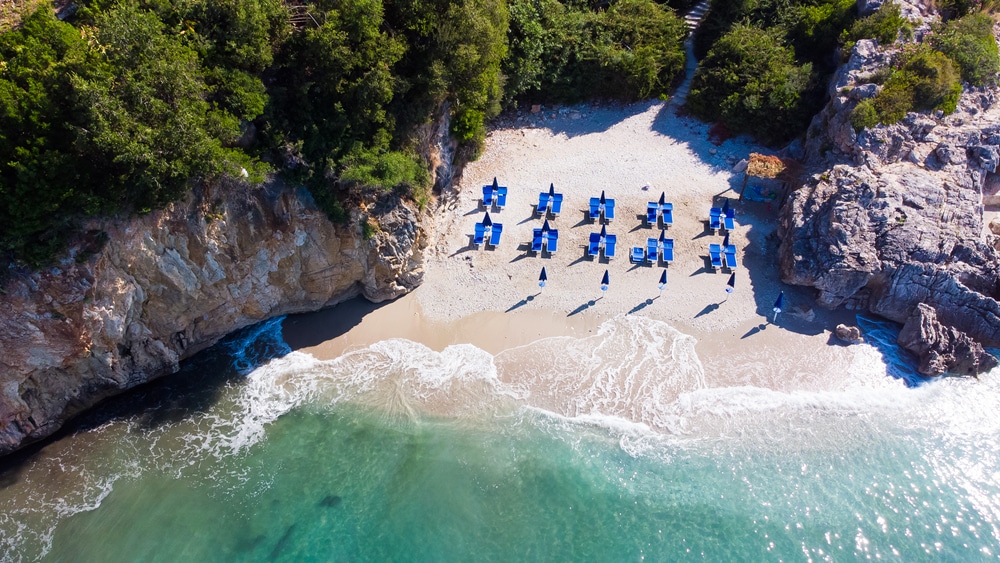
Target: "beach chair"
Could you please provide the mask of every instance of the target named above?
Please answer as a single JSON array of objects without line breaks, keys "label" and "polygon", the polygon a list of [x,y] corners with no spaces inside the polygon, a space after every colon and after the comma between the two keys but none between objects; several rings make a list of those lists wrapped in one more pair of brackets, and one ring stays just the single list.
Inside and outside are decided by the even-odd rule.
[{"label": "beach chair", "polygon": [[541,252],[543,244],[543,234],[541,228],[534,228],[533,231],[533,236],[531,244],[531,252]]},{"label": "beach chair", "polygon": [[724,223],[725,229],[729,232],[733,231],[735,227],[735,223],[734,219],[735,215],[735,210],[732,208],[726,208],[724,216]]},{"label": "beach chair", "polygon": [[674,243],[673,239],[664,239],[662,245],[661,253],[662,255],[662,260],[665,262],[672,262],[674,258],[673,255],[673,251]]},{"label": "beach chair", "polygon": [[647,238],[647,259],[654,263],[654,264],[658,263],[658,238]]},{"label": "beach chair", "polygon": [[606,257],[610,258],[615,256],[616,246],[616,235],[606,235],[605,248],[604,252]]},{"label": "beach chair", "polygon": [[485,207],[489,207],[492,205],[494,197],[494,191],[492,185],[483,185],[483,197],[482,202]]},{"label": "beach chair", "polygon": [[600,249],[600,235],[597,233],[591,233],[589,239],[588,251],[588,255],[593,256],[598,256]]},{"label": "beach chair", "polygon": [[541,192],[539,195],[539,199],[536,208],[536,214],[544,215],[548,210],[550,201],[550,194],[547,192]]},{"label": "beach chair", "polygon": [[485,231],[485,226],[481,223],[475,223],[475,230],[473,242],[475,247],[479,248],[478,247],[484,243]]},{"label": "beach chair", "polygon": [[560,213],[563,200],[563,194],[557,193],[552,195],[550,200],[551,206],[550,213],[554,216],[556,216]]},{"label": "beach chair", "polygon": [[615,199],[606,199],[605,205],[605,209],[604,213],[606,222],[610,222],[613,218],[614,220]]},{"label": "beach chair", "polygon": [[661,207],[661,214],[663,226],[666,227],[673,224],[673,220],[672,212],[673,208],[672,203],[664,203]]},{"label": "beach chair", "polygon": [[710,257],[713,268],[722,268],[722,258],[721,256],[722,252],[720,244],[710,244],[709,249]]},{"label": "beach chair", "polygon": [[710,229],[714,232],[721,228],[721,217],[722,213],[721,209],[713,206],[710,210]]},{"label": "beach chair", "polygon": [[654,226],[657,221],[657,217],[660,207],[658,203],[654,202],[647,202],[646,221],[648,225]]},{"label": "beach chair", "polygon": [[630,259],[632,263],[645,263],[645,250],[641,247],[632,247],[631,250]]},{"label": "beach chair", "polygon": [[552,229],[546,233],[546,248],[549,253],[553,254],[557,251],[558,245],[558,230]]},{"label": "beach chair", "polygon": [[502,228],[502,224],[494,223],[492,226],[490,237],[490,245],[495,247],[499,245],[501,237]]},{"label": "beach chair", "polygon": [[726,266],[731,269],[737,268],[736,251],[736,246],[731,244],[726,247],[724,253]]},{"label": "beach chair", "polygon": [[496,199],[496,206],[500,209],[504,208],[506,204],[506,200],[508,191],[508,188],[502,186],[497,188]]},{"label": "beach chair", "polygon": [[599,198],[591,197],[589,203],[589,219],[596,220],[600,218],[600,203]]}]

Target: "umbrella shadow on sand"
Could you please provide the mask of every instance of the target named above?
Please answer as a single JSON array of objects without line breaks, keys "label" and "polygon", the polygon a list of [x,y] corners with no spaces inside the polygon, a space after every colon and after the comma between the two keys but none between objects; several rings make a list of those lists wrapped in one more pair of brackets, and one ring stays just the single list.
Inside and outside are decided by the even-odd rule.
[{"label": "umbrella shadow on sand", "polygon": [[595,305],[597,301],[601,300],[604,297],[600,297],[589,301],[582,304],[567,315],[568,317],[578,314]]},{"label": "umbrella shadow on sand", "polygon": [[541,292],[531,295],[530,295],[519,301],[513,305],[504,312],[508,313],[516,309],[525,305],[529,302],[534,300],[537,297],[541,295]]}]

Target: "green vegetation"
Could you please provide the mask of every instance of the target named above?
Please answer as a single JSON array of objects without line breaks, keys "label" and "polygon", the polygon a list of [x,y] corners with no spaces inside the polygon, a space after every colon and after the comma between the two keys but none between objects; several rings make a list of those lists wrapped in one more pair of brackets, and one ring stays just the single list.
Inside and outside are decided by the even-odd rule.
[{"label": "green vegetation", "polygon": [[997,44],[992,33],[993,20],[986,14],[978,13],[944,23],[937,26],[930,41],[931,46],[951,58],[960,67],[962,79],[974,85],[982,86],[995,84],[997,74],[1000,70],[1000,57]]},{"label": "green vegetation", "polygon": [[706,120],[722,121],[732,133],[749,133],[766,143],[777,143],[786,140],[790,131],[794,133],[804,129],[812,115],[807,98],[810,94],[812,69],[811,64],[797,65],[791,49],[782,45],[781,38],[774,33],[746,25],[737,25],[719,40],[702,62],[692,84],[687,106],[692,113]]},{"label": "green vegetation", "polygon": [[859,39],[874,39],[881,45],[889,45],[895,42],[901,35],[909,39],[912,35],[912,26],[906,18],[902,16],[900,7],[893,3],[886,3],[876,12],[858,20],[848,29],[842,32],[841,40],[844,44],[844,50],[845,56],[849,55],[850,51]]},{"label": "green vegetation", "polygon": [[458,160],[476,159],[485,139],[485,123],[507,105],[525,101],[573,101],[592,98],[629,100],[666,94],[683,68],[683,23],[667,8],[650,0],[613,0],[590,4],[577,0],[326,0],[288,3],[279,0],[81,0],[71,22],[58,21],[46,6],[24,19],[20,27],[0,35],[0,264],[12,258],[39,265],[52,257],[85,216],[144,212],[183,197],[193,184],[230,174],[258,182],[272,169],[308,186],[318,204],[335,220],[346,221],[352,208],[390,191],[424,204],[429,198],[428,164],[419,155],[421,130],[444,108],[450,113],[451,132],[459,142]]}]

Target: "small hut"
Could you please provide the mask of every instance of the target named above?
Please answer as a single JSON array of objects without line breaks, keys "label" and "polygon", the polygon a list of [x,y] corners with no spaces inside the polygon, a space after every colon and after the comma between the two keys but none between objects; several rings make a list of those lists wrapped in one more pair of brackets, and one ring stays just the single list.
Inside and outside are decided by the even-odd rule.
[{"label": "small hut", "polygon": [[740,201],[747,199],[755,201],[774,201],[779,199],[782,204],[787,195],[790,184],[796,180],[800,167],[797,162],[775,156],[765,155],[758,153],[751,153],[745,170],[745,174],[740,192]]}]

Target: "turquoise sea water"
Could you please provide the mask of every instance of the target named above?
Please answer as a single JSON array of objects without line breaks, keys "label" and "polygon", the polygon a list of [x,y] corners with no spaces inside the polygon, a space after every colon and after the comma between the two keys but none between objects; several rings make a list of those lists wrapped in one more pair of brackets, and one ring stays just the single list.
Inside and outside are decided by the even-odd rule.
[{"label": "turquoise sea water", "polygon": [[[888,345],[869,354],[878,361],[845,366],[845,384],[819,391],[713,386],[713,375],[703,373],[691,340],[659,322],[625,318],[609,322],[597,336],[579,340],[558,338],[493,356],[467,345],[436,352],[406,340],[386,341],[325,363],[288,350],[280,339],[280,319],[246,331],[186,366],[184,374],[115,402],[82,420],[74,433],[10,464],[0,474],[0,552],[4,560],[106,561],[549,560],[845,560],[864,559],[977,561],[995,559],[1000,551],[1000,384],[996,372],[977,380],[945,380],[909,388],[893,377],[908,376],[909,365]],[[866,324],[869,341],[891,340],[891,326]],[[553,362],[553,349],[586,356],[578,363]]]}]

